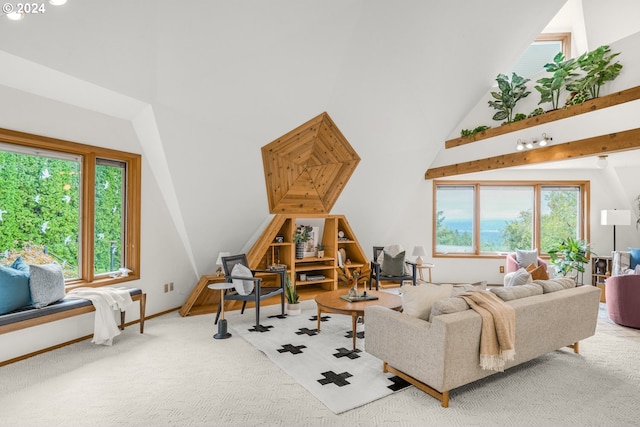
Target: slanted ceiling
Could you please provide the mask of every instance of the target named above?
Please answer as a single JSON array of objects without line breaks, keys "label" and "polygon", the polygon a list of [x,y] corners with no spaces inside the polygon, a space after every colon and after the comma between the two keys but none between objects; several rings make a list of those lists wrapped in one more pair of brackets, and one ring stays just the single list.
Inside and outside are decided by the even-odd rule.
[{"label": "slanted ceiling", "polygon": [[271,213],[294,213],[325,214],[329,213],[360,160],[357,154],[326,112],[325,112],[270,143],[262,147],[262,153],[269,208]]}]

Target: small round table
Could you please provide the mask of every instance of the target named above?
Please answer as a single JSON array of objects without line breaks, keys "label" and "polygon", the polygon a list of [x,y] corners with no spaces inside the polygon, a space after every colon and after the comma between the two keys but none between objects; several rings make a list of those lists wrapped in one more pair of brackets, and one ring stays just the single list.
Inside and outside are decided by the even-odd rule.
[{"label": "small round table", "polygon": [[348,294],[347,288],[329,292],[324,292],[316,296],[315,299],[317,306],[317,328],[320,332],[321,318],[321,312],[350,315],[352,316],[353,349],[356,350],[356,340],[357,318],[362,317],[364,322],[364,311],[367,306],[380,305],[395,310],[400,310],[402,307],[402,301],[399,296],[387,292],[370,290],[366,291],[368,295],[372,295],[379,298],[375,300],[370,300],[350,302],[340,297]]},{"label": "small round table", "polygon": [[230,289],[234,288],[234,284],[227,282],[222,282],[220,283],[213,283],[206,286],[210,289],[220,290],[220,295],[221,313],[220,318],[218,321],[218,333],[213,336],[213,338],[218,339],[224,339],[228,338],[233,335],[227,331],[227,322],[224,316],[224,293],[226,289]]}]

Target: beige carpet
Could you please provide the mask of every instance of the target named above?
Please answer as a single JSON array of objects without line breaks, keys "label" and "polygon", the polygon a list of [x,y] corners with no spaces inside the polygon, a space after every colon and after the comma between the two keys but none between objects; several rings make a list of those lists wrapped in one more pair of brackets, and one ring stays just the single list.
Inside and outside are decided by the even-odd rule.
[{"label": "beige carpet", "polygon": [[96,346],[87,341],[0,368],[0,426],[259,426],[554,426],[636,426],[640,417],[638,398],[640,394],[640,346],[630,341],[599,334],[582,342],[580,356],[568,350],[556,351],[524,365],[453,391],[449,409],[441,408],[437,401],[412,387],[337,416],[256,349],[240,337],[214,341],[213,314],[182,318],[176,312],[147,321],[144,336],[131,327],[115,340],[113,347]]}]

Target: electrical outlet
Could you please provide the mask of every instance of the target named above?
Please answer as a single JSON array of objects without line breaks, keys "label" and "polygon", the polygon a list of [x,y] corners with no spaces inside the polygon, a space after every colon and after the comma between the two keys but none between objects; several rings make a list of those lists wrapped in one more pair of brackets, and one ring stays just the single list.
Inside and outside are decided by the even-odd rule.
[{"label": "electrical outlet", "polygon": [[169,291],[174,291],[174,284],[175,283],[171,282],[169,284]]},{"label": "electrical outlet", "polygon": [[169,284],[164,284],[164,291],[166,294],[169,290]]},{"label": "electrical outlet", "polygon": [[499,268],[499,272],[502,273],[506,272],[505,271],[505,267],[504,266],[500,266]]}]

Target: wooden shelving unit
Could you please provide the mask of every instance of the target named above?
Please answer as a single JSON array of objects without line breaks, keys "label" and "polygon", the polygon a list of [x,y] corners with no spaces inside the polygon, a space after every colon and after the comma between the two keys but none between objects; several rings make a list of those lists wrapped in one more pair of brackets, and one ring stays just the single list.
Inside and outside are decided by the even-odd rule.
[{"label": "wooden shelving unit", "polygon": [[612,257],[608,256],[594,256],[591,258],[592,272],[592,285],[597,287],[601,289],[600,302],[606,302],[605,295],[605,282],[607,278],[611,276],[613,265]]},{"label": "wooden shelving unit", "polygon": [[[343,262],[351,268],[365,267],[370,263],[344,215],[275,215],[275,216],[262,234],[247,253],[247,259],[251,269],[266,270],[277,264],[286,266],[286,270],[301,292],[307,288],[312,294],[338,289],[338,251],[341,250],[344,255]],[[325,247],[325,256],[321,258],[315,256],[295,259],[295,245],[292,238],[297,222],[304,223],[304,219],[324,219],[324,229],[321,242]],[[219,303],[219,292],[208,289],[207,284],[224,281],[224,276],[203,275],[180,310],[181,316],[211,313],[215,312]],[[264,285],[273,285],[277,283],[278,275],[266,274],[262,276]],[[300,272],[309,276],[325,276],[316,280],[300,280]],[[277,235],[283,237],[284,242],[276,242]],[[343,239],[338,237],[340,230],[344,235]]]}]

